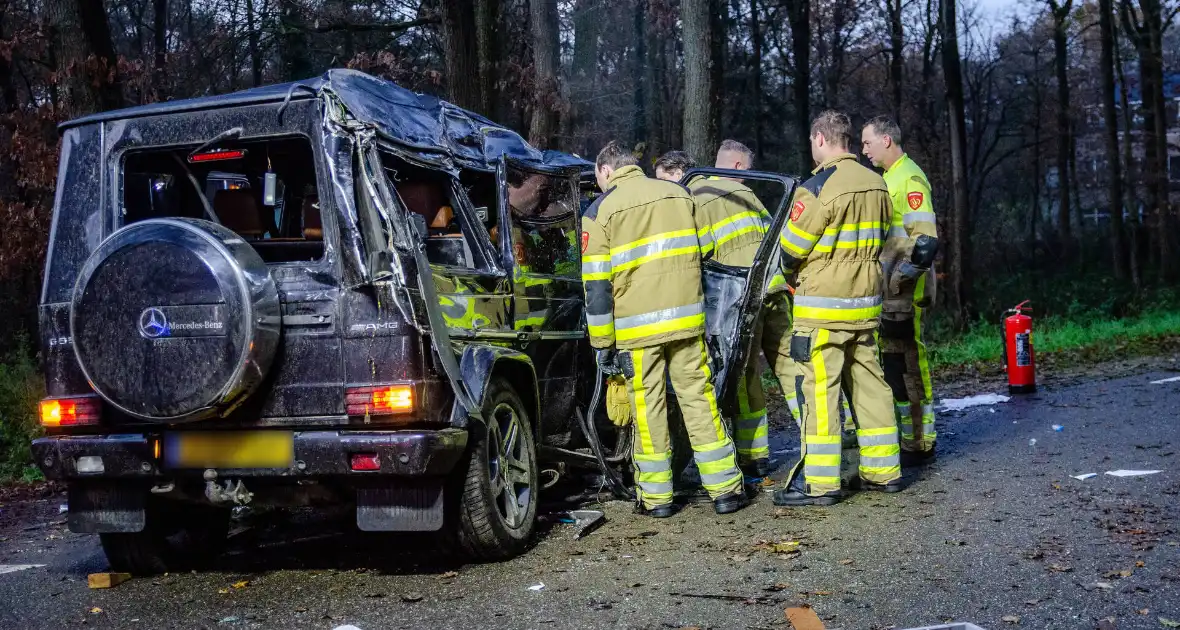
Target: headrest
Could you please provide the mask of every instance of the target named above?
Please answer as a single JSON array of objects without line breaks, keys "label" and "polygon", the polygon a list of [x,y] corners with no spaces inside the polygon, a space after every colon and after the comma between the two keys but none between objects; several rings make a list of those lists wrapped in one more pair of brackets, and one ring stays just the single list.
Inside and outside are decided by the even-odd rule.
[{"label": "headrest", "polygon": [[216,192],[213,202],[215,212],[224,226],[245,237],[260,237],[265,230],[253,191],[249,189],[221,189]]},{"label": "headrest", "polygon": [[302,211],[303,232],[303,237],[308,240],[323,240],[322,221],[317,194],[313,193],[305,196],[303,200]]},{"label": "headrest", "polygon": [[450,225],[454,215],[453,208],[450,206],[441,206],[435,214],[431,222],[428,227],[435,229],[447,229]]}]

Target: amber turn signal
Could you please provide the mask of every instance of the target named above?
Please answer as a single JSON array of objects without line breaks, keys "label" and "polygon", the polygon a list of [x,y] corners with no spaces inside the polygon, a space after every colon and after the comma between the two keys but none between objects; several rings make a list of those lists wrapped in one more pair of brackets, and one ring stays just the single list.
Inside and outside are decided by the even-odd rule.
[{"label": "amber turn signal", "polygon": [[377,416],[403,414],[412,412],[414,408],[413,391],[410,385],[384,385],[380,386],[351,387],[346,390],[346,411],[349,416]]},{"label": "amber turn signal", "polygon": [[98,399],[94,397],[84,397],[82,398],[59,398],[42,400],[40,406],[40,416],[41,424],[46,427],[60,427],[98,424],[101,414],[101,405]]}]

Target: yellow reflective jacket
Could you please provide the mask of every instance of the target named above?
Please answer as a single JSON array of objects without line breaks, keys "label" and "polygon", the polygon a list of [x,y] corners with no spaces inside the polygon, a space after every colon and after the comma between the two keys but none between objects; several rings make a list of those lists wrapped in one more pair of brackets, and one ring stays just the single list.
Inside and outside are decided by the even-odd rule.
[{"label": "yellow reflective jacket", "polygon": [[770,215],[752,190],[739,181],[716,177],[694,179],[688,186],[696,201],[696,222],[703,259],[711,258],[725,265],[744,267],[751,266],[765,234]]},{"label": "yellow reflective jacket", "polygon": [[779,237],[783,270],[788,278],[796,274],[793,314],[796,327],[822,328],[836,330],[860,330],[876,328],[881,313],[883,284],[880,260],[885,230],[890,220],[891,206],[888,192],[882,177],[858,163],[853,155],[845,153],[827,160],[815,170],[813,176],[798,187],[790,211],[790,216]]},{"label": "yellow reflective jacket", "polygon": [[587,322],[592,346],[599,348],[637,349],[701,335],[704,330],[704,309],[700,270],[701,252],[694,220],[695,204],[688,190],[675,183],[648,178],[639,166],[628,166],[615,171],[608,183],[608,189],[587,209],[582,222],[582,273],[586,299]]},{"label": "yellow reflective jacket", "polygon": [[[882,257],[885,280],[887,284],[898,263],[908,259],[913,249],[915,240],[920,234],[937,238],[936,218],[933,210],[929,180],[922,170],[907,154],[903,155],[884,172],[884,180],[889,190],[892,203],[892,218]],[[935,273],[926,273],[918,285],[893,296],[886,286],[884,312],[886,317],[903,318],[912,316],[915,299],[925,297],[933,301]]]}]

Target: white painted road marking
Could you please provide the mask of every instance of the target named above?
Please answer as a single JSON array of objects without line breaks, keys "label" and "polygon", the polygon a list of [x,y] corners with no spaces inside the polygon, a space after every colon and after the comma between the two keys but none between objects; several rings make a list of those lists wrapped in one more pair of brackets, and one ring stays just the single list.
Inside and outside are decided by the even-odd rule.
[{"label": "white painted road marking", "polygon": [[1167,383],[1180,381],[1180,376],[1175,377],[1154,381],[1150,384],[1163,384]]},{"label": "white painted road marking", "polygon": [[44,567],[47,565],[41,564],[6,565],[0,563],[0,574],[12,573],[29,569]]}]

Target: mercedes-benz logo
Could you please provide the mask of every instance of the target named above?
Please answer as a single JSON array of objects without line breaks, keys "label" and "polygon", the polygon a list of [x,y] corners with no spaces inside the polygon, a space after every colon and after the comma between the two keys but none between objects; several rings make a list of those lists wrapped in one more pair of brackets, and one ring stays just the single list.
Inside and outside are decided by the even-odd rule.
[{"label": "mercedes-benz logo", "polygon": [[151,339],[167,336],[169,332],[169,324],[166,316],[159,308],[149,307],[143,311],[139,319],[139,330],[144,337]]}]

